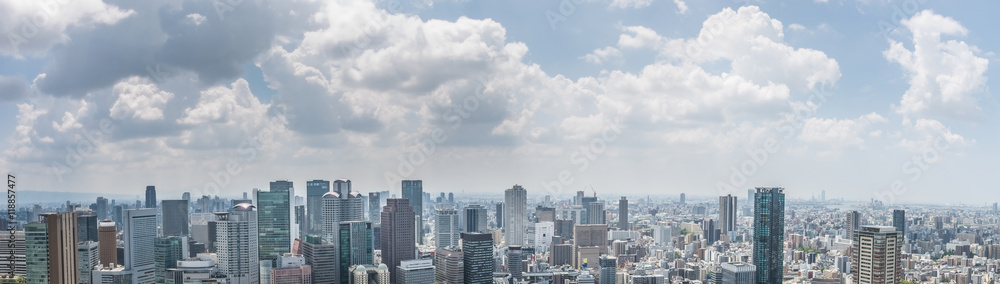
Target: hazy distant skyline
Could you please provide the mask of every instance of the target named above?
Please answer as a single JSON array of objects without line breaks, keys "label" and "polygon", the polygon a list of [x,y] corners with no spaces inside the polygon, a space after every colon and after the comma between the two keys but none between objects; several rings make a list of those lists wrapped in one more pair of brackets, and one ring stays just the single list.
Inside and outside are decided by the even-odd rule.
[{"label": "hazy distant skyline", "polygon": [[303,193],[306,180],[348,178],[359,192],[388,190],[399,195],[401,179],[423,179],[425,192],[501,193],[515,184],[523,185],[531,198],[569,196],[580,190],[619,195],[746,195],[746,188],[782,185],[790,198],[808,198],[826,189],[828,198],[873,199],[911,203],[944,202],[973,204],[997,202],[991,178],[1000,172],[991,159],[1000,153],[996,122],[1000,108],[991,92],[1000,42],[991,13],[1000,3],[975,0],[961,5],[930,1],[693,1],[677,0],[497,1],[426,0],[274,1],[146,1],[96,0],[49,2],[0,0],[0,33],[0,168],[17,172],[21,190],[100,192],[139,196],[146,185],[156,185],[160,200],[181,194],[231,196],[265,187],[270,180],[292,180]]}]

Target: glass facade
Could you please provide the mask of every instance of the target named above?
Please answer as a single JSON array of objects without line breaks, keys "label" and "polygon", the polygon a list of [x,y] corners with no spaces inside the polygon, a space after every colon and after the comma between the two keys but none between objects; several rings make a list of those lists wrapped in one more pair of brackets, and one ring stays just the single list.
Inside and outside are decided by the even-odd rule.
[{"label": "glass facade", "polygon": [[268,192],[260,191],[257,192],[257,214],[258,236],[260,249],[259,252],[260,260],[271,260],[271,264],[277,264],[278,257],[290,252],[291,238],[290,230],[291,226],[290,217],[290,191],[277,190]]},{"label": "glass facade", "polygon": [[783,188],[756,188],[754,203],[753,246],[753,264],[756,268],[756,284],[782,284],[783,269],[784,198]]}]

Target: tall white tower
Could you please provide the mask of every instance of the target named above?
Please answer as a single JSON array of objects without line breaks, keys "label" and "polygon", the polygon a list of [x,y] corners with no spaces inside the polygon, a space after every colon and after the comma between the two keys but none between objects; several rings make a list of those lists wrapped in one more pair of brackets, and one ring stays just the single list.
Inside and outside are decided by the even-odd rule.
[{"label": "tall white tower", "polygon": [[525,245],[525,231],[527,219],[526,216],[526,200],[527,192],[521,185],[516,185],[505,191],[504,226],[504,236],[507,245]]}]

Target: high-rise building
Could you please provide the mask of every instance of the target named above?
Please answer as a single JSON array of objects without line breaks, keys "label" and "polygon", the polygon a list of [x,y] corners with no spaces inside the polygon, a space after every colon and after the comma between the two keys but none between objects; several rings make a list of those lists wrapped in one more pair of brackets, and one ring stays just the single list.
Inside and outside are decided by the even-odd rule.
[{"label": "high-rise building", "polygon": [[188,226],[189,222],[189,207],[188,200],[162,200],[162,218],[163,236],[189,236],[189,230]]},{"label": "high-rise building", "polygon": [[368,217],[368,221],[375,225],[379,224],[381,218],[380,213],[382,208],[381,201],[380,192],[370,192],[368,196],[369,208]]},{"label": "high-rise building", "polygon": [[590,204],[598,201],[596,196],[589,197],[585,196],[581,198],[581,205],[585,213],[581,215],[580,222],[577,224],[594,224],[594,221],[592,221],[588,218],[591,216],[591,209]]},{"label": "high-rise building", "polygon": [[258,239],[259,251],[259,260],[271,260],[272,268],[276,267],[278,257],[291,252],[291,222],[290,215],[292,194],[290,190],[292,182],[284,181],[271,182],[271,191],[262,191],[254,189],[256,204],[257,230],[256,235]]},{"label": "high-rise building", "polygon": [[92,270],[100,263],[98,247],[98,242],[93,241],[78,242],[78,267],[80,275],[80,283],[88,284],[92,283]]},{"label": "high-rise building", "polygon": [[861,214],[857,211],[851,211],[846,214],[846,219],[847,239],[853,239],[854,237],[853,235],[855,231],[859,230],[861,225]]},{"label": "high-rise building", "polygon": [[95,211],[97,214],[99,220],[109,219],[110,217],[109,213],[111,209],[108,204],[109,200],[103,197],[97,197],[95,205]]},{"label": "high-rise building", "polygon": [[94,211],[86,210],[76,211],[77,225],[77,232],[78,242],[86,242],[90,241],[94,242],[98,242],[98,222],[97,215]]},{"label": "high-rise building", "polygon": [[685,204],[686,202],[686,197],[685,193],[681,193],[680,196],[680,204]]},{"label": "high-rise building", "polygon": [[435,278],[435,268],[431,259],[414,259],[410,260],[402,261],[397,268],[396,278],[399,284],[434,284]]},{"label": "high-rise building", "polygon": [[459,218],[457,210],[448,208],[444,209],[440,209],[436,210],[435,235],[436,247],[442,248],[452,246],[458,246],[459,234]]},{"label": "high-rise building", "polygon": [[269,182],[269,191],[282,191],[293,192],[294,188],[293,184],[295,184],[291,181],[285,180],[279,180],[275,181]]},{"label": "high-rise building", "polygon": [[720,230],[723,235],[728,234],[728,232],[736,230],[738,205],[737,202],[737,197],[730,194],[728,195],[719,197],[719,224]]},{"label": "high-rise building", "polygon": [[702,222],[703,235],[708,245],[714,244],[715,242],[719,240],[720,235],[720,231],[715,220],[711,219],[707,219]]},{"label": "high-rise building", "polygon": [[[417,243],[423,244],[423,237],[424,233],[422,224],[424,219],[423,216],[423,193],[422,180],[402,180],[402,198],[409,199],[409,203],[414,212],[416,220],[414,224],[415,228],[415,233],[414,238]],[[390,269],[395,269],[395,266],[390,265]]]},{"label": "high-rise building", "polygon": [[721,266],[721,284],[752,284],[756,283],[755,280],[756,268],[751,264],[743,262],[735,262],[731,263],[723,263]]},{"label": "high-rise building", "polygon": [[443,247],[438,247],[435,252],[435,283],[440,284],[462,284],[466,283],[463,277],[463,252],[454,247],[445,248]]},{"label": "high-rise building", "polygon": [[533,239],[535,252],[542,253],[548,252],[549,247],[552,243],[553,238],[555,229],[554,222],[547,222],[540,222],[532,224],[534,231],[534,237]]},{"label": "high-rise building", "polygon": [[484,233],[487,231],[487,209],[481,205],[475,204],[464,207],[463,223],[461,225],[463,232]]},{"label": "high-rise building", "polygon": [[337,264],[338,258],[337,251],[338,249],[336,244],[323,240],[319,235],[307,235],[305,240],[302,244],[302,254],[305,259],[305,263],[311,267],[312,271],[312,282],[317,284],[322,283],[338,283],[337,272],[338,268]]},{"label": "high-rise building", "polygon": [[156,208],[157,203],[155,186],[151,185],[147,186],[146,185],[145,196],[145,208]]},{"label": "high-rise building", "polygon": [[783,251],[784,229],[784,205],[785,201],[783,188],[769,188],[757,187],[754,197],[753,255],[752,253],[753,263],[757,270],[755,284],[781,284],[783,275]]},{"label": "high-rise building", "polygon": [[893,211],[893,226],[896,230],[902,234],[904,239],[906,235],[906,228],[907,222],[906,224],[905,210],[898,209]]},{"label": "high-rise building", "polygon": [[325,194],[322,198],[322,228],[321,230],[323,238],[327,240],[336,240],[340,223],[348,221],[364,221],[363,201],[360,194],[356,192],[349,193],[348,196],[341,196],[338,192],[332,191]]},{"label": "high-rise building", "polygon": [[307,214],[307,234],[320,234],[322,226],[322,198],[326,193],[330,192],[330,182],[325,180],[314,180],[310,181],[307,181],[306,206]]},{"label": "high-rise building", "polygon": [[[409,205],[410,200],[405,198],[392,198],[387,200],[386,205],[381,213],[381,242],[382,262],[389,267],[395,268],[399,266],[401,261],[415,259],[416,247],[414,235],[415,231],[414,223],[414,209]],[[391,283],[395,284],[410,283],[408,282],[399,282],[398,273],[390,273]]]},{"label": "high-rise building", "polygon": [[259,263],[259,247],[256,235],[258,231],[257,224],[257,212],[255,206],[248,203],[242,203],[234,206],[232,212],[217,212],[215,221],[216,233],[215,247],[218,260],[217,267],[219,271],[226,275],[228,283],[247,283],[254,284],[258,283],[260,278]]},{"label": "high-rise building", "polygon": [[297,205],[293,207],[294,212],[294,222],[293,222],[298,229],[297,237],[302,238],[309,233],[309,227],[307,218],[306,205]]},{"label": "high-rise building", "polygon": [[513,282],[519,282],[522,278],[524,270],[524,265],[523,261],[525,257],[522,247],[519,245],[509,245],[507,249],[507,267],[511,276]]},{"label": "high-rise building", "polygon": [[188,255],[186,248],[188,246],[187,237],[170,236],[156,238],[155,251],[155,279],[156,283],[164,283],[167,269],[177,268],[177,261],[186,259]]},{"label": "high-rise building", "polygon": [[339,193],[342,198],[345,198],[352,192],[351,181],[347,179],[338,179],[333,182],[333,191]]},{"label": "high-rise building", "polygon": [[99,246],[100,264],[103,266],[109,266],[113,267],[118,262],[117,257],[117,225],[113,221],[106,219],[99,223]]},{"label": "high-rise building", "polygon": [[7,246],[0,246],[0,256],[3,256],[4,263],[0,266],[0,275],[7,275],[11,274],[18,275],[26,275],[26,267],[25,256],[26,252],[25,237],[25,231],[19,229],[18,231],[8,232]]},{"label": "high-rise building", "polygon": [[310,284],[314,283],[311,278],[312,270],[310,265],[301,265],[299,266],[292,266],[273,269],[270,276],[270,284]]},{"label": "high-rise building", "polygon": [[504,204],[503,202],[499,202],[495,204],[494,220],[495,219],[497,225],[496,229],[502,229],[504,226]]},{"label": "high-rise building", "polygon": [[494,269],[493,246],[494,242],[492,234],[486,233],[461,233],[462,243],[463,263],[463,276],[465,283],[476,284],[488,284],[493,283],[492,278],[492,274]]},{"label": "high-rise building", "polygon": [[589,224],[607,224],[607,215],[605,210],[605,206],[603,202],[598,200],[593,202],[589,203],[587,211],[589,216],[588,215]]},{"label": "high-rise building", "polygon": [[617,257],[606,255],[602,255],[599,260],[599,283],[615,283],[615,279],[617,264]]},{"label": "high-rise building", "polygon": [[349,275],[349,268],[354,265],[372,264],[374,259],[372,223],[363,221],[348,221],[339,223],[338,236],[339,240],[337,244],[339,247],[338,260],[339,266],[337,270],[337,276],[341,283],[348,283]]},{"label": "high-rise building", "polygon": [[864,226],[859,230],[855,232],[851,264],[854,283],[865,284],[887,284],[900,283],[904,269],[901,265],[901,248],[903,241],[902,233],[897,231],[894,227],[886,226]]},{"label": "high-rise building", "polygon": [[521,186],[515,184],[513,187],[505,191],[504,212],[504,237],[507,245],[524,245],[527,219],[527,191]]},{"label": "high-rise building", "polygon": [[540,205],[535,208],[536,222],[554,222],[556,219],[555,207],[548,207]]},{"label": "high-rise building", "polygon": [[39,214],[40,221],[31,223],[25,225],[25,237],[26,268],[28,283],[80,283],[77,228],[75,212],[62,212],[60,213],[45,213]]},{"label": "high-rise building", "polygon": [[619,202],[618,222],[618,226],[619,230],[630,230],[631,228],[629,225],[628,217],[629,213],[629,206],[627,198],[624,196],[622,196]]},{"label": "high-rise building", "polygon": [[124,214],[123,231],[124,253],[124,269],[132,272],[133,276],[133,283],[141,284],[148,283],[154,283],[155,273],[155,240],[157,236],[157,214],[156,209],[133,209],[125,210]]}]

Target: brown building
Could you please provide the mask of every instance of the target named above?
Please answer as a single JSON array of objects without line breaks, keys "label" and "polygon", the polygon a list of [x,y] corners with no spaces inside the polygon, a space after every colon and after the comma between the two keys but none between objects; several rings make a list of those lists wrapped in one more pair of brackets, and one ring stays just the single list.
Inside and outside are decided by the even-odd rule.
[{"label": "brown building", "polygon": [[50,283],[80,283],[77,250],[77,223],[75,212],[62,212],[39,214],[40,222],[29,224],[26,228],[27,275],[29,279],[36,279],[46,281]]},{"label": "brown building", "polygon": [[[382,226],[380,239],[382,256],[382,262],[386,264],[390,271],[394,271],[399,266],[401,261],[416,259],[415,224],[415,217],[414,210],[408,199],[402,198],[389,198],[386,205],[381,213],[381,222]],[[390,283],[397,284],[398,273],[390,273]]]},{"label": "brown building", "polygon": [[98,231],[99,233],[99,249],[100,264],[103,266],[107,266],[114,267],[117,263],[117,230],[115,222],[106,219],[106,220],[100,222]]}]

